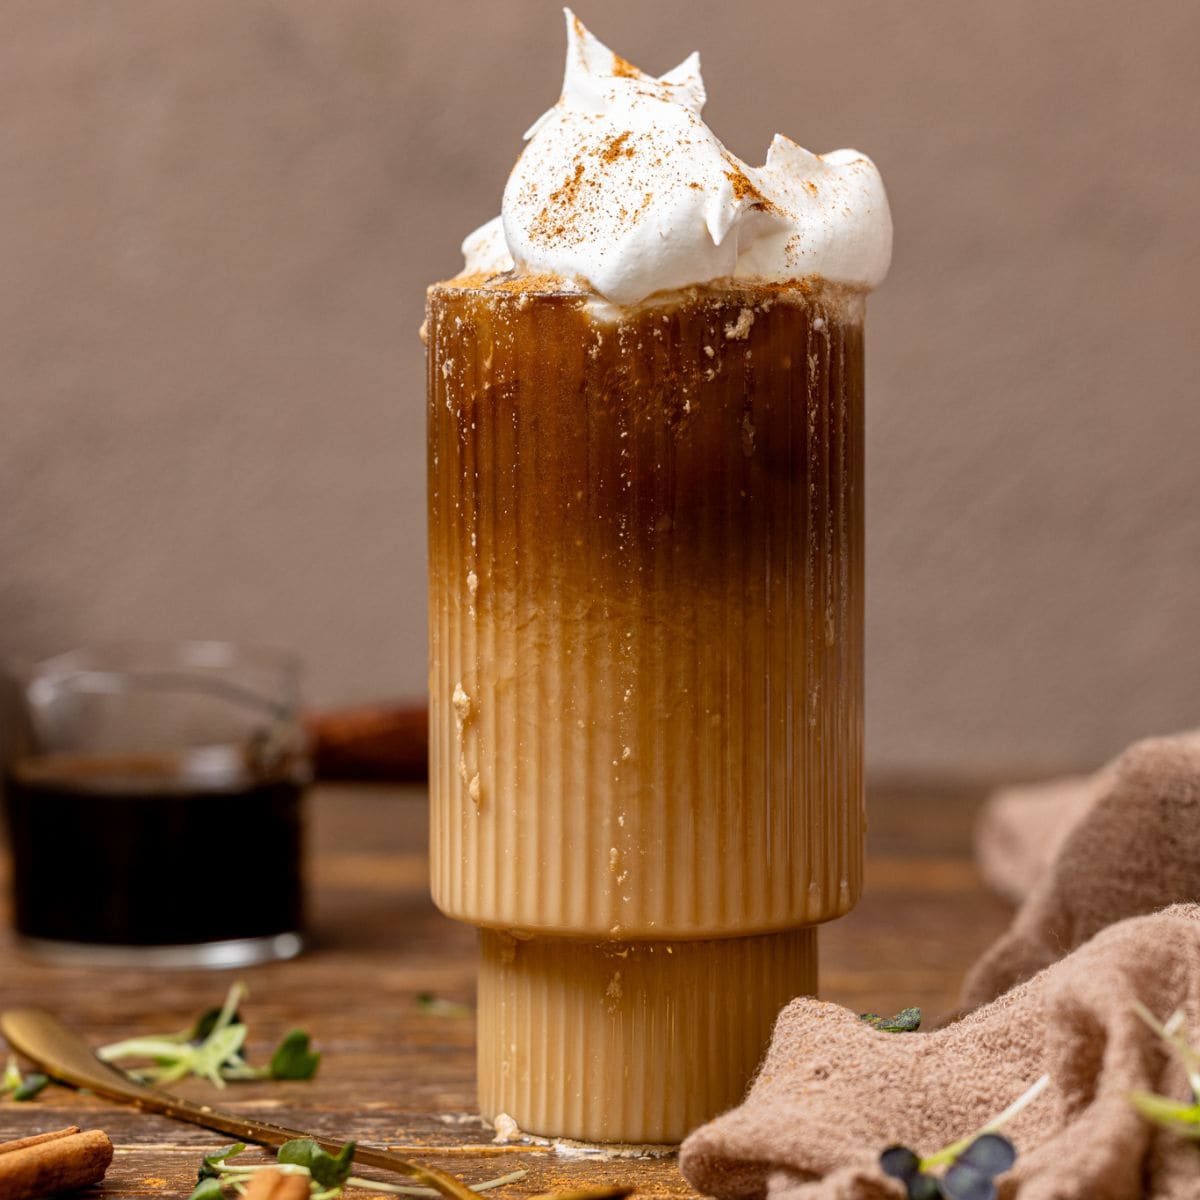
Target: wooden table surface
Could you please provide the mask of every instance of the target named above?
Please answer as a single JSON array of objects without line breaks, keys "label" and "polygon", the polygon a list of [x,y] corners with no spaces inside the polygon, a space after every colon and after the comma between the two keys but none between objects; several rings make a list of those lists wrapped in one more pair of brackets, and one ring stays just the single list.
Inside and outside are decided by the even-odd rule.
[{"label": "wooden table surface", "polygon": [[[35,1004],[59,1012],[97,1045],[131,1035],[180,1029],[201,1009],[220,1002],[235,977],[250,986],[242,1011],[250,1029],[249,1053],[261,1062],[284,1031],[298,1024],[310,1031],[324,1058],[315,1081],[232,1084],[221,1093],[193,1078],[178,1091],[300,1129],[397,1147],[475,1183],[523,1167],[528,1175],[494,1193],[499,1200],[604,1183],[629,1183],[643,1195],[691,1196],[672,1160],[598,1161],[521,1148],[489,1146],[492,1134],[474,1115],[473,1015],[429,1015],[415,1000],[423,991],[469,1005],[473,1000],[474,932],[437,914],[427,893],[425,794],[419,787],[320,786],[311,798],[310,841],[313,948],[297,960],[231,972],[141,971],[46,966],[20,958],[4,919],[0,936],[0,1007]],[[964,969],[1008,921],[1008,909],[981,888],[969,856],[970,827],[982,793],[977,787],[873,788],[865,897],[855,912],[821,932],[821,995],[859,1011],[891,1012],[916,1003],[930,1018],[953,1007]],[[103,1196],[187,1196],[202,1154],[228,1143],[228,1138],[51,1085],[32,1103],[0,1102],[0,1141],[74,1124],[107,1130],[118,1149],[102,1191]],[[199,886],[237,887],[237,877],[198,861],[168,873]]]}]

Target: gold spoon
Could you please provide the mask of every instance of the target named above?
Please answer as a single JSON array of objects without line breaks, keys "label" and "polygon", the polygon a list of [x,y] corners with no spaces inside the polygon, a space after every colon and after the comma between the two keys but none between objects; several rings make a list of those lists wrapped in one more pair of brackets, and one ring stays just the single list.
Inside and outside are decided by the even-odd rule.
[{"label": "gold spoon", "polygon": [[[99,1060],[82,1037],[50,1013],[32,1008],[7,1010],[0,1015],[0,1029],[10,1046],[40,1067],[45,1073],[62,1082],[87,1089],[108,1099],[129,1103],[146,1112],[158,1113],[232,1136],[237,1139],[276,1148],[292,1139],[309,1138],[331,1154],[339,1153],[344,1143],[186,1100],[130,1080],[127,1076]],[[383,1149],[356,1144],[354,1162],[381,1168],[407,1176],[455,1200],[479,1200],[479,1195],[451,1175],[432,1167],[421,1166]]]}]

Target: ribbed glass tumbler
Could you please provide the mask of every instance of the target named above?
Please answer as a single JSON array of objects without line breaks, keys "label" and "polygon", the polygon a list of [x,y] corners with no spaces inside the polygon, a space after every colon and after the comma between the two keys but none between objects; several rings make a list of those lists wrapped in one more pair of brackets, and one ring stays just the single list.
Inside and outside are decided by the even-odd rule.
[{"label": "ribbed glass tumbler", "polygon": [[599,1141],[668,1143],[742,1097],[782,1004],[816,988],[816,925],[849,911],[860,893],[862,872],[863,399],[862,296],[826,286],[706,286],[627,310],[529,282],[476,280],[434,286],[428,299],[428,388],[432,889],[443,912],[480,927],[479,1086],[483,1114],[509,1113],[525,1131]]}]

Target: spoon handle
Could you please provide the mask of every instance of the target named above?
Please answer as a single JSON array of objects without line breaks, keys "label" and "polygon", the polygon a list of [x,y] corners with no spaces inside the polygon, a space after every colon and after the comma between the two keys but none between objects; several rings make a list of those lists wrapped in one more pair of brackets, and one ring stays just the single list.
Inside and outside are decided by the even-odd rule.
[{"label": "spoon handle", "polygon": [[[90,1047],[78,1034],[51,1013],[30,1007],[0,1012],[0,1029],[9,1045],[59,1081],[87,1089],[104,1098],[132,1104],[142,1111],[157,1113],[232,1136],[239,1140],[276,1148],[295,1138],[309,1138],[330,1153],[337,1154],[345,1143],[190,1101],[135,1082],[96,1057]],[[354,1162],[394,1171],[415,1179],[456,1200],[478,1200],[477,1194],[453,1177],[435,1168],[421,1166],[383,1149],[356,1144]]]}]

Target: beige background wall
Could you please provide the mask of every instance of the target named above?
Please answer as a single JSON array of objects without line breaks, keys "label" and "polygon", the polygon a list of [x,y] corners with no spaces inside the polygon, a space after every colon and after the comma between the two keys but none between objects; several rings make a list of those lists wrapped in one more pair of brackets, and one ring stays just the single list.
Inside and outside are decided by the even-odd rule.
[{"label": "beige background wall", "polygon": [[[49,652],[83,639],[128,634],[239,636],[302,647],[311,662],[311,696],[323,705],[423,689],[423,376],[417,333],[425,282],[456,270],[460,236],[493,213],[522,129],[557,97],[564,35],[555,3],[451,0],[6,0],[0,14],[0,653]],[[580,2],[580,16],[629,59],[660,72],[697,46],[703,54],[713,128],[742,156],[758,158],[777,127],[817,150],[852,144],[876,157],[890,189],[898,233],[893,275],[871,306],[869,745],[876,772],[1033,770],[1093,762],[1136,735],[1200,721],[1200,324],[1197,299],[1200,204],[1200,4],[940,0]]]}]

